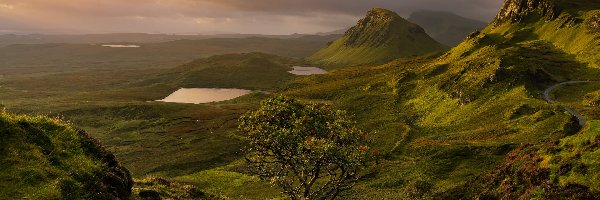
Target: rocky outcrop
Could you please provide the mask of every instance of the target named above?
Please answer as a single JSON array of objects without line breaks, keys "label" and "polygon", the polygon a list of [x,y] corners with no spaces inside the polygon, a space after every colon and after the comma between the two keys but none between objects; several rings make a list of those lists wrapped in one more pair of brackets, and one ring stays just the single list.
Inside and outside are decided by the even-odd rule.
[{"label": "rocky outcrop", "polygon": [[528,16],[535,14],[547,20],[551,20],[555,19],[560,15],[561,9],[557,4],[555,0],[506,0],[501,10],[498,14],[496,18],[496,22],[503,22],[507,21],[514,22],[520,22]]},{"label": "rocky outcrop", "polygon": [[81,143],[81,147],[91,156],[95,157],[102,161],[104,168],[101,172],[98,172],[94,178],[90,178],[91,180],[98,179],[98,180],[91,181],[85,185],[87,191],[92,191],[98,195],[96,196],[108,199],[129,199],[131,195],[131,191],[133,186],[133,180],[129,171],[119,163],[114,155],[103,147],[100,142],[81,129],[78,131],[80,137],[84,138]]},{"label": "rocky outcrop", "polygon": [[590,18],[587,24],[588,25],[588,29],[592,32],[600,33],[600,14],[597,14]]}]

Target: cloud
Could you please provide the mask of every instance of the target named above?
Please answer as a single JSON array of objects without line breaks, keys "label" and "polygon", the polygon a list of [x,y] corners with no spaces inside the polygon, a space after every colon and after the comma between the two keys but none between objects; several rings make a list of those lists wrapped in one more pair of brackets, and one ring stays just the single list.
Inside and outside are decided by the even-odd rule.
[{"label": "cloud", "polygon": [[326,31],[350,26],[368,10],[373,7],[381,7],[391,9],[406,17],[411,13],[418,10],[437,10],[450,11],[470,18],[490,20],[500,7],[501,0],[100,0],[0,0],[0,29],[7,30],[25,30],[55,32],[162,32],[166,33],[217,32],[233,32],[275,34],[284,34],[298,32],[302,33]]}]

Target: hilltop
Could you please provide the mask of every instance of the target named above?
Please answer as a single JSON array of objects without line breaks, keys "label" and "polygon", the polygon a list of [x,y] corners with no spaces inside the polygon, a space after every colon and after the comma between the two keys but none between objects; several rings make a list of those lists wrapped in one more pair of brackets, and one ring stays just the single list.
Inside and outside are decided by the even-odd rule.
[{"label": "hilltop", "polygon": [[123,167],[115,160],[115,156],[104,149],[100,144],[85,133],[60,120],[41,116],[34,116],[16,115],[0,112],[0,168],[0,199],[126,199],[130,196],[133,183],[128,170]]},{"label": "hilltop", "polygon": [[381,64],[402,57],[424,55],[432,55],[443,51],[447,48],[436,41],[426,34],[423,28],[404,19],[397,14],[391,11],[379,8],[374,8],[367,13],[366,17],[360,20],[357,25],[351,28],[340,38],[332,42],[326,47],[309,57],[308,60],[317,64],[328,66],[352,66],[368,64]]},{"label": "hilltop", "polygon": [[256,90],[273,90],[295,76],[287,72],[292,70],[292,66],[300,65],[300,61],[296,59],[261,53],[253,52],[255,53],[229,54],[219,55],[195,60],[177,67],[157,76],[158,80],[144,81],[147,82],[169,82],[179,87],[190,88],[240,88]]},{"label": "hilltop", "polygon": [[450,12],[436,11],[430,11],[424,10],[412,13],[408,19],[410,21],[424,28],[429,35],[436,40],[448,46],[456,46],[464,40],[466,36],[473,32],[480,30],[486,27],[488,23],[463,17]]}]

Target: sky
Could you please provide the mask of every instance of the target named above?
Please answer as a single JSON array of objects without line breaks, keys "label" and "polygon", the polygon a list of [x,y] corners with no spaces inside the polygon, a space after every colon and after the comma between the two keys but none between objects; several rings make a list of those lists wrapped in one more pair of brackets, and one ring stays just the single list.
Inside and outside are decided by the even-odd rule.
[{"label": "sky", "polygon": [[503,0],[0,0],[0,33],[68,33],[72,34],[89,33],[148,33],[193,34],[241,33],[252,34],[281,34],[325,32],[350,27],[371,8],[378,7],[392,10],[407,18],[413,11],[424,10],[449,11],[466,17],[483,21],[491,21],[501,6]]}]

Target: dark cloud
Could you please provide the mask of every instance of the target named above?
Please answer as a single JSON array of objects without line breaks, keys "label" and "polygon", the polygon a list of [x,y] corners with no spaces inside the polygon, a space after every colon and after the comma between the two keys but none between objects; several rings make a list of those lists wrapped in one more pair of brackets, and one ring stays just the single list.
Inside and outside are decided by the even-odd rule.
[{"label": "dark cloud", "polygon": [[50,0],[0,0],[0,30],[30,30],[60,32],[155,32],[172,33],[213,32],[231,32],[277,34],[282,34],[298,32],[303,33],[326,31],[350,26],[368,10],[373,7],[383,7],[397,12],[401,15],[407,17],[411,13],[418,10],[434,10],[449,11],[468,17],[485,21],[491,20],[501,5],[501,0]]},{"label": "dark cloud", "polygon": [[352,15],[360,15],[370,8],[377,7],[387,8],[398,12],[403,15],[408,15],[413,12],[419,10],[437,10],[448,11],[463,15],[468,17],[489,20],[494,16],[502,4],[503,0],[202,0],[202,1],[231,7],[240,10],[258,12],[269,12],[299,14],[319,12],[340,13]]}]

